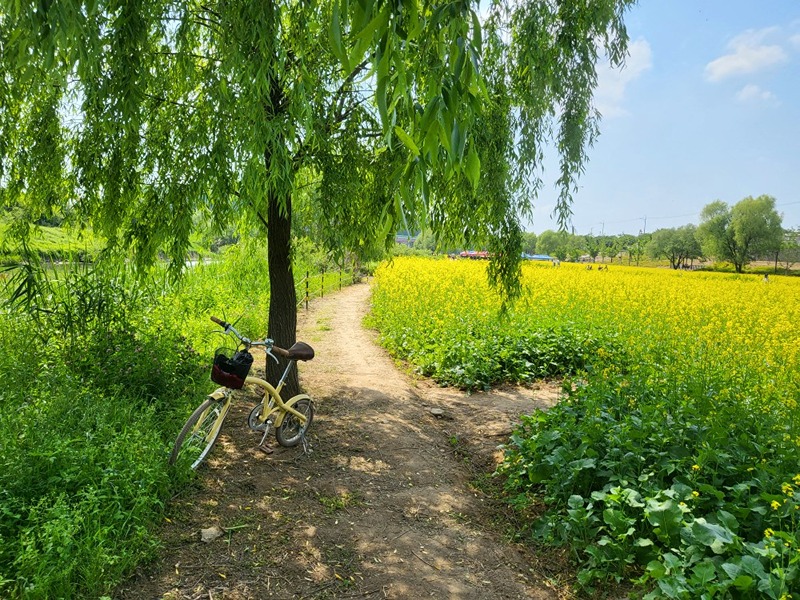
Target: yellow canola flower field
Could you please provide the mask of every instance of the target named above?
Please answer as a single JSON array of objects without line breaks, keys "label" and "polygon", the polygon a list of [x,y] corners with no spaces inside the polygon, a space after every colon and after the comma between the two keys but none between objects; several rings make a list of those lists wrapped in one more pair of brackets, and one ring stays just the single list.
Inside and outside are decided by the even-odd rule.
[{"label": "yellow canola flower field", "polygon": [[486,262],[442,259],[399,258],[378,268],[373,302],[382,330],[402,329],[406,337],[414,337],[433,347],[457,338],[465,332],[488,326],[516,331],[568,324],[615,336],[630,352],[678,377],[680,373],[708,369],[725,372],[733,380],[749,380],[745,387],[752,391],[753,398],[738,398],[765,406],[777,402],[782,409],[796,409],[800,382],[800,278],[773,276],[767,283],[762,276],[680,271],[612,265],[604,271],[578,264],[524,263],[522,270],[523,294],[506,317],[499,316],[500,300],[487,284]]},{"label": "yellow canola flower field", "polygon": [[[545,542],[566,540],[581,558],[582,578],[601,577],[633,567],[655,591],[679,590],[669,597],[697,597],[740,592],[748,597],[771,589],[775,599],[796,588],[800,467],[799,371],[800,278],[735,275],[611,265],[607,271],[573,264],[527,263],[522,266],[522,295],[512,308],[503,314],[498,296],[487,287],[486,262],[414,258],[383,265],[376,271],[372,318],[387,348],[444,384],[478,388],[504,380],[525,382],[537,377],[567,377],[565,398],[553,408],[522,417],[505,447],[505,460],[498,469],[512,505],[548,507],[537,523]],[[738,576],[745,563],[760,578]]]}]

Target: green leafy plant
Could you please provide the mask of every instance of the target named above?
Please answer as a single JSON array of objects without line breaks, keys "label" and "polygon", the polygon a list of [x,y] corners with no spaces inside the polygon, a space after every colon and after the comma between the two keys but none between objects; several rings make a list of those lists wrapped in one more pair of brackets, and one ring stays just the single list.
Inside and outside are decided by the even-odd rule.
[{"label": "green leafy plant", "polygon": [[[498,471],[505,479],[506,490],[520,509],[541,496],[550,508],[530,529],[530,534],[550,543],[570,545],[580,563],[579,583],[589,588],[609,578],[619,581],[633,579],[642,585],[655,584],[656,588],[648,597],[690,598],[731,590],[780,598],[798,583],[797,556],[797,485],[786,483],[786,466],[797,463],[792,445],[767,447],[757,442],[774,424],[738,419],[732,436],[730,423],[717,424],[715,414],[703,414],[697,406],[680,402],[681,391],[665,386],[652,389],[652,374],[641,370],[642,382],[628,374],[615,392],[608,379],[580,386],[568,399],[547,412],[525,417],[508,445],[505,461]],[[629,399],[649,396],[650,400],[631,406]],[[783,497],[769,493],[773,489],[783,489]]]}]

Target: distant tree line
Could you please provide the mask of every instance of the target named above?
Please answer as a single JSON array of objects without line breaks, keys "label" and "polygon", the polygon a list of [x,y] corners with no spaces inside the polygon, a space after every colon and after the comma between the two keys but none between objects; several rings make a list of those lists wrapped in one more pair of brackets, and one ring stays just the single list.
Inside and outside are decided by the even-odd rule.
[{"label": "distant tree line", "polygon": [[[731,206],[721,201],[714,201],[703,208],[699,225],[689,224],[674,228],[663,228],[650,233],[606,235],[582,235],[561,231],[548,230],[538,234],[527,232],[523,234],[523,252],[527,254],[549,255],[563,261],[616,261],[628,264],[639,264],[642,259],[667,260],[673,269],[689,268],[697,261],[712,261],[732,264],[735,271],[739,273],[752,261],[768,261],[787,270],[800,263],[800,229],[783,229],[782,217],[775,208],[776,200],[767,194],[755,198],[748,197]],[[414,247],[434,250],[432,237],[422,233]]]}]

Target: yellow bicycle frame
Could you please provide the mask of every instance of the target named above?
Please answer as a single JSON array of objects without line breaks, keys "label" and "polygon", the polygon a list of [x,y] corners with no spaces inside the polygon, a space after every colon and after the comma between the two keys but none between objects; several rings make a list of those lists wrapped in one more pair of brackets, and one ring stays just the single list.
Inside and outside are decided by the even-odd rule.
[{"label": "yellow bicycle frame", "polygon": [[[291,413],[295,416],[304,424],[307,420],[305,415],[294,409],[293,407],[299,400],[304,399],[312,400],[309,395],[303,394],[299,394],[284,402],[280,396],[280,392],[283,387],[282,382],[277,389],[264,379],[252,376],[248,376],[245,380],[245,384],[252,384],[262,388],[276,403],[270,410],[263,410],[261,414],[258,418],[259,423],[264,423],[271,416],[277,414],[274,421],[274,426],[279,427],[287,413]],[[264,406],[267,407],[269,403],[265,400]],[[227,388],[220,388],[223,390]]]}]

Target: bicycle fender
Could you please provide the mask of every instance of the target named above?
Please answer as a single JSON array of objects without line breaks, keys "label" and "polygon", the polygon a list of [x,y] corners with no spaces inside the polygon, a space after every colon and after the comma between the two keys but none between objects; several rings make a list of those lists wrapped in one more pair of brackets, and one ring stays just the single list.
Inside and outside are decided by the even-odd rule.
[{"label": "bicycle fender", "polygon": [[[302,399],[306,399],[313,403],[311,397],[306,394],[298,394],[284,403],[288,406],[294,406],[298,401]],[[286,413],[280,411],[275,421],[274,426],[278,428],[281,424]]]},{"label": "bicycle fender", "polygon": [[219,387],[213,392],[207,396],[214,399],[220,401],[225,399],[227,395],[227,388],[223,387]]}]

